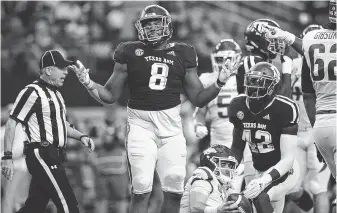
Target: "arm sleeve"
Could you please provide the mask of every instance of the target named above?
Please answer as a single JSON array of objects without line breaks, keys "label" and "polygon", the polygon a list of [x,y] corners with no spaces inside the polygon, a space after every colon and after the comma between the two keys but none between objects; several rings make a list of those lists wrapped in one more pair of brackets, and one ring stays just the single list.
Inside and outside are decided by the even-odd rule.
[{"label": "arm sleeve", "polygon": [[241,113],[236,110],[237,106],[237,101],[236,99],[238,98],[234,98],[229,105],[227,109],[228,109],[228,112],[229,120],[234,126],[234,128],[241,128],[241,123],[237,116],[238,113]]},{"label": "arm sleeve", "polygon": [[241,63],[238,69],[237,76],[236,74],[237,90],[238,94],[243,94],[244,92],[244,77],[245,71],[243,63]]},{"label": "arm sleeve", "polygon": [[10,113],[10,117],[22,123],[26,123],[28,120],[30,116],[35,110],[36,106],[36,102],[38,98],[38,96],[34,88],[30,87],[27,87],[21,91],[17,97],[11,112]]},{"label": "arm sleeve", "polygon": [[313,83],[311,78],[310,75],[310,70],[309,68],[306,60],[304,56],[303,58],[302,68],[301,75],[301,79],[302,91],[305,93],[315,93],[315,91],[313,87]]},{"label": "arm sleeve", "polygon": [[184,52],[185,52],[184,62],[184,66],[186,69],[193,68],[198,66],[198,59],[197,54],[194,47],[189,45],[187,45]]},{"label": "arm sleeve", "polygon": [[125,49],[125,43],[120,43],[115,50],[113,56],[114,61],[120,63],[120,64],[124,64],[127,63],[127,55]]}]

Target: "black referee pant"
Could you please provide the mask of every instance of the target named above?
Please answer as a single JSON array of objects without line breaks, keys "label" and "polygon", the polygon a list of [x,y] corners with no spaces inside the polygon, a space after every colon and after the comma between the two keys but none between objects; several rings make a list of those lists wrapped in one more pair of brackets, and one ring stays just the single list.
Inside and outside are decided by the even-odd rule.
[{"label": "black referee pant", "polygon": [[46,146],[41,146],[41,143],[31,143],[27,145],[26,151],[26,162],[28,170],[32,177],[29,189],[29,194],[24,206],[16,213],[44,213],[49,200],[52,199],[57,208],[58,213],[79,213],[78,202],[67,178],[63,164],[65,160],[65,154],[63,149],[59,149],[45,141]]}]

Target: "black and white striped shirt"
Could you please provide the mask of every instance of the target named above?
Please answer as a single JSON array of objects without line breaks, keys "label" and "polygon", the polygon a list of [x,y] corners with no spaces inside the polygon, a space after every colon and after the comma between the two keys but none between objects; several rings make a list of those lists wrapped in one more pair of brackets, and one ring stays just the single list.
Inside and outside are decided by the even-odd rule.
[{"label": "black and white striped shirt", "polygon": [[59,147],[65,147],[67,135],[66,116],[66,108],[61,94],[57,89],[57,88],[40,79],[28,85],[19,93],[12,110],[10,114],[10,117],[24,124],[26,133],[30,142],[37,142],[46,141]]}]

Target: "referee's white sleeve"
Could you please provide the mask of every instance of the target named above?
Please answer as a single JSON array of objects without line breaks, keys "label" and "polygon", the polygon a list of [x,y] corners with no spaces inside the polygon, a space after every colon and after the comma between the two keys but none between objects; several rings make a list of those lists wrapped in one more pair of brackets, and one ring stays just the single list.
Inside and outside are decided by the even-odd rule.
[{"label": "referee's white sleeve", "polygon": [[17,97],[13,107],[10,114],[10,117],[19,121],[25,123],[27,122],[30,116],[34,111],[36,107],[36,103],[38,98],[38,96],[34,88],[30,87],[27,87],[22,90],[21,91]]}]

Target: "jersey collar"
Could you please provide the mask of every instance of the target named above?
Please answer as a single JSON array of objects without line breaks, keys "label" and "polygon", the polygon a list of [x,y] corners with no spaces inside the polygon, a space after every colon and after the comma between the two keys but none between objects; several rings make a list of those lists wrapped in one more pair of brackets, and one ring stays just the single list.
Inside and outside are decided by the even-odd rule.
[{"label": "jersey collar", "polygon": [[248,96],[247,98],[246,96],[246,102],[245,100],[246,104],[246,105],[250,112],[255,115],[259,114],[265,110],[269,107],[271,106],[275,99],[275,97],[273,97],[273,98],[270,102],[265,108],[260,111],[256,113],[255,113],[252,111],[251,110],[249,106]]}]

